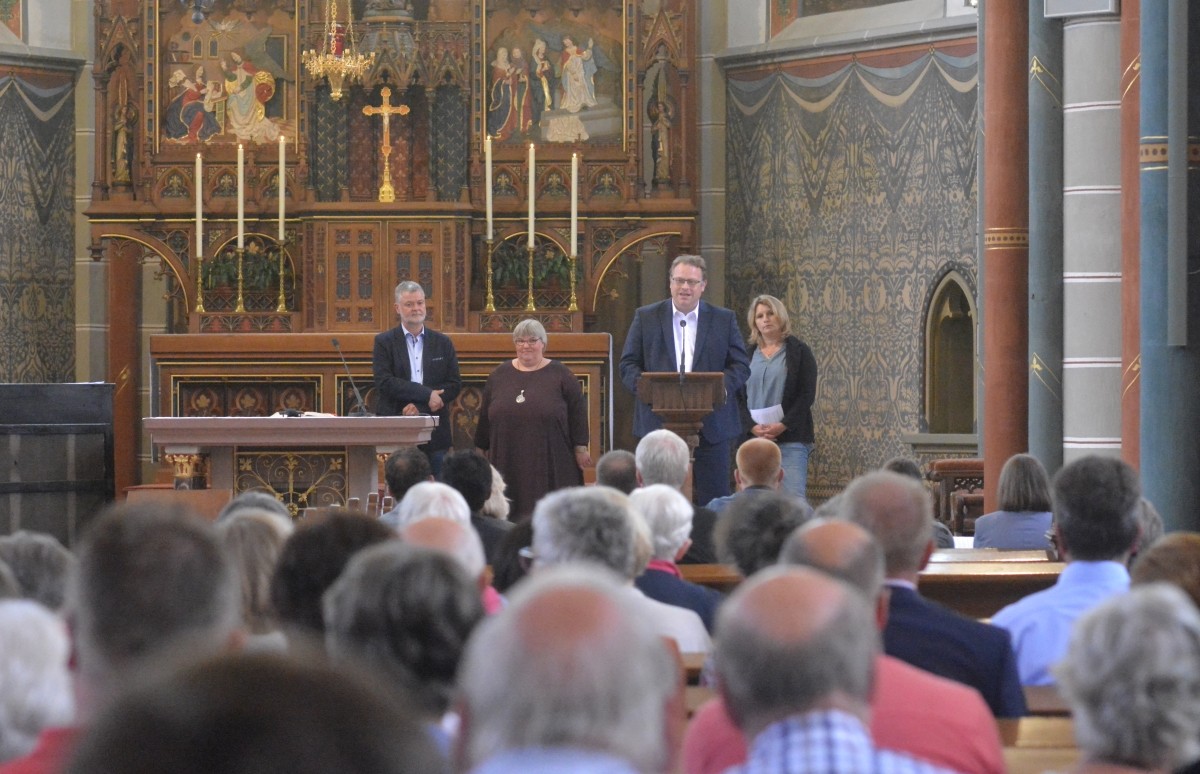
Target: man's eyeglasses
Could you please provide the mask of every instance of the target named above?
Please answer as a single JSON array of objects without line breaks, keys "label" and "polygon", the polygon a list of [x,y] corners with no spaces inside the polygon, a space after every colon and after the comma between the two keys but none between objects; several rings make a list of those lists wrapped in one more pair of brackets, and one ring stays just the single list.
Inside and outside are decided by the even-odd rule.
[{"label": "man's eyeglasses", "polygon": [[1051,528],[1044,533],[1044,537],[1047,542],[1046,553],[1049,561],[1061,561],[1061,552],[1057,537],[1057,533],[1055,529]]},{"label": "man's eyeglasses", "polygon": [[518,554],[518,562],[524,572],[530,572],[536,561],[537,556],[531,545],[519,549]]},{"label": "man's eyeglasses", "polygon": [[679,277],[671,277],[670,280],[671,284],[679,287],[686,286],[690,288],[694,288],[706,281],[702,279],[691,279]]}]

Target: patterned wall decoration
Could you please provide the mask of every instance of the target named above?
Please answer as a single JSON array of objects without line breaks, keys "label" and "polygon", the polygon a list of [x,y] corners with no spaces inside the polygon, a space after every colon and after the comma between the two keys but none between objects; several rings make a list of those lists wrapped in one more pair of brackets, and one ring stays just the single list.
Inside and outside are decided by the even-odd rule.
[{"label": "patterned wall decoration", "polygon": [[432,174],[439,201],[455,201],[459,198],[461,189],[467,186],[468,146],[467,130],[468,126],[468,102],[463,89],[458,86],[441,86],[435,89],[432,110],[432,125],[435,129],[432,134]]},{"label": "patterned wall decoration", "polygon": [[314,188],[320,201],[338,201],[341,188],[347,184],[348,174],[345,153],[348,143],[347,115],[343,104],[330,100],[328,86],[322,86],[317,89],[313,104],[315,135],[309,147],[309,163]]},{"label": "patterned wall decoration", "polygon": [[752,296],[765,291],[781,296],[791,313],[794,330],[814,349],[820,370],[815,413],[817,441],[810,467],[810,492],[819,499],[830,495],[858,474],[908,450],[900,435],[920,429],[924,306],[930,287],[947,264],[955,263],[971,285],[975,284],[977,59],[975,39],[785,65],[781,68],[730,71],[728,85],[727,281],[730,305],[743,314]]},{"label": "patterned wall decoration", "polygon": [[3,161],[3,172],[0,176],[0,382],[26,383],[71,381],[75,378],[74,325],[74,242],[75,142],[74,75],[68,72],[11,71],[0,78],[0,157]]}]

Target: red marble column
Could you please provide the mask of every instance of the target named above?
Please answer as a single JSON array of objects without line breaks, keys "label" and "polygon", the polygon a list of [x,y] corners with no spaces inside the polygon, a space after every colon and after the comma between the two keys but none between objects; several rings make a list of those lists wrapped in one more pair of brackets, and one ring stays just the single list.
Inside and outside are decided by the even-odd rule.
[{"label": "red marble column", "polygon": [[983,203],[984,252],[983,261],[984,396],[983,439],[985,510],[997,509],[996,490],[1001,468],[1010,455],[1026,451],[1028,440],[1028,331],[1028,145],[1027,52],[1029,4],[1022,2],[985,2],[983,56],[984,78],[984,180]]},{"label": "red marble column", "polygon": [[141,271],[138,258],[143,248],[132,241],[115,239],[110,241],[108,249],[108,292],[109,324],[107,350],[108,354],[108,380],[115,385],[113,403],[115,493],[118,499],[122,498],[126,488],[140,482],[137,457],[140,440],[140,371],[139,367],[140,335],[138,323],[141,292]]},{"label": "red marble column", "polygon": [[1121,7],[1120,64],[1122,71],[1120,84],[1121,96],[1121,126],[1120,130],[1122,205],[1122,328],[1121,439],[1122,458],[1137,469],[1140,458],[1140,374],[1141,369],[1140,324],[1140,169],[1139,165],[1140,129],[1140,0],[1123,0]]}]

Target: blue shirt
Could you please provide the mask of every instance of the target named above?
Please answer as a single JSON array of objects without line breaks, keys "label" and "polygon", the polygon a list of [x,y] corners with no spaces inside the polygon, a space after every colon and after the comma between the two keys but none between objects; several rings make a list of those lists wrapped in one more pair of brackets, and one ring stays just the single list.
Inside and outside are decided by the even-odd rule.
[{"label": "blue shirt", "polygon": [[1049,669],[1065,656],[1073,625],[1078,618],[1101,603],[1128,590],[1130,585],[1130,577],[1125,565],[1114,561],[1073,561],[1066,565],[1054,586],[1026,597],[1000,610],[992,619],[993,624],[1010,631],[1021,685],[1053,685],[1056,681]]},{"label": "blue shirt", "polygon": [[790,717],[769,726],[754,738],[745,764],[727,770],[725,774],[891,774],[939,774],[951,771],[901,753],[875,747],[867,729],[859,719],[841,710],[815,711]]},{"label": "blue shirt", "polygon": [[1010,550],[1036,550],[1049,548],[1049,543],[1045,535],[1052,522],[1052,512],[1019,512],[997,511],[976,519],[973,548],[992,548]]},{"label": "blue shirt", "polygon": [[605,752],[574,748],[522,748],[503,751],[485,761],[472,770],[472,774],[637,774],[637,769],[628,762]]},{"label": "blue shirt", "polygon": [[407,346],[410,366],[411,381],[418,384],[423,384],[423,369],[422,365],[424,336],[424,327],[420,332],[414,335],[406,330],[404,334]]}]

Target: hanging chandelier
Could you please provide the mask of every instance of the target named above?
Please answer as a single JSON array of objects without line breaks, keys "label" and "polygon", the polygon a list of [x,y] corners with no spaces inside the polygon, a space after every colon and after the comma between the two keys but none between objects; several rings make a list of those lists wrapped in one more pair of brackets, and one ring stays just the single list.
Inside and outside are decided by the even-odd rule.
[{"label": "hanging chandelier", "polygon": [[374,62],[374,52],[363,54],[358,51],[358,44],[353,25],[352,10],[347,0],[347,17],[344,25],[337,20],[338,0],[330,0],[325,20],[324,32],[320,51],[309,49],[302,53],[302,61],[309,75],[316,79],[327,78],[331,89],[330,97],[338,102],[343,96],[344,83],[359,81]]}]

